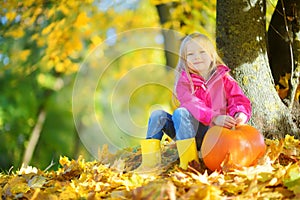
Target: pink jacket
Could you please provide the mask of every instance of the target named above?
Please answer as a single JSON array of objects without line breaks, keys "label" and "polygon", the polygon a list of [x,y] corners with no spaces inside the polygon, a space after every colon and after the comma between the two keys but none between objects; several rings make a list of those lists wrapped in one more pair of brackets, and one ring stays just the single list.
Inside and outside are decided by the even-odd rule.
[{"label": "pink jacket", "polygon": [[237,83],[228,73],[230,70],[227,66],[219,65],[216,70],[206,82],[201,76],[195,74],[191,74],[195,92],[192,95],[191,85],[186,72],[182,72],[177,84],[176,89],[177,97],[180,103],[180,107],[186,108],[197,120],[206,125],[211,125],[212,120],[215,116],[222,115],[229,115],[233,117],[238,112],[242,112],[246,114],[249,120],[251,113],[251,105],[249,99],[245,95]]}]

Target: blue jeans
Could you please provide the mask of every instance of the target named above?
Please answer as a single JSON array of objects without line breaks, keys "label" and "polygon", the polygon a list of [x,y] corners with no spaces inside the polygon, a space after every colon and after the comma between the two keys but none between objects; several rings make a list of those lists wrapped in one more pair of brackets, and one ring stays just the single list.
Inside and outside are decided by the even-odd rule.
[{"label": "blue jeans", "polygon": [[177,108],[172,115],[162,110],[157,110],[152,113],[149,120],[148,124],[147,139],[157,139],[161,140],[164,133],[173,139],[178,140],[182,140],[192,138],[196,138],[197,147],[198,151],[201,147],[204,136],[207,131],[209,127],[204,125],[194,118],[187,109],[183,108]]}]

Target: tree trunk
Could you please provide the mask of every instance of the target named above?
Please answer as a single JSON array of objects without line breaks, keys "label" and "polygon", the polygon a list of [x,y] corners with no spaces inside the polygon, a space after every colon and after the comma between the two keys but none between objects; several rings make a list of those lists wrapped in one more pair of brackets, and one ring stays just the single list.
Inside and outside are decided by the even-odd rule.
[{"label": "tree trunk", "polygon": [[44,109],[41,109],[38,116],[37,121],[32,132],[30,139],[26,148],[26,150],[23,157],[23,163],[26,167],[28,165],[31,160],[35,149],[39,139],[40,135],[41,132],[45,121],[46,115],[46,113]]},{"label": "tree trunk", "polygon": [[[162,29],[162,32],[164,40],[164,44],[166,61],[166,65],[173,68],[176,68],[177,63],[178,59],[178,55],[177,54],[179,46],[179,40],[175,34],[177,32],[173,31],[172,32],[172,28],[170,29]],[[171,21],[171,17],[170,10],[171,6],[168,4],[160,4],[156,6],[160,21],[160,23],[162,26],[167,22]]]},{"label": "tree trunk", "polygon": [[274,82],[268,61],[266,41],[265,0],[248,1],[240,0],[235,0],[229,1],[217,0],[217,46],[225,62],[232,70],[233,75],[243,89],[246,94],[252,102],[252,117],[249,123],[256,127],[267,137],[282,137],[286,134],[296,134],[297,129],[292,120],[292,116],[288,108],[283,104],[276,91],[274,86]]}]

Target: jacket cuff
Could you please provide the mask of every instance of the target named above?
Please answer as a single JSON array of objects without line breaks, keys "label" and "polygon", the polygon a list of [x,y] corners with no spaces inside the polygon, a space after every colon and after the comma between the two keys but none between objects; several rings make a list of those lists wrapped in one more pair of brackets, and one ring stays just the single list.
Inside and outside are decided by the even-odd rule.
[{"label": "jacket cuff", "polygon": [[247,117],[247,121],[246,121],[247,123],[250,119],[251,115],[250,116],[249,111],[246,110],[244,106],[237,106],[236,109],[235,109],[230,113],[229,113],[233,118],[236,114],[237,113],[241,112],[244,113]]}]

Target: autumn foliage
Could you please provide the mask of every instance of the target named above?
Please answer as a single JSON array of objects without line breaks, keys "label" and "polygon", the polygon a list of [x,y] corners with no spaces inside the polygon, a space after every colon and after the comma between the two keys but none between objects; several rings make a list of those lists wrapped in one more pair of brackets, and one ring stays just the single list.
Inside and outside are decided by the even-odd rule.
[{"label": "autumn foliage", "polygon": [[[129,51],[121,56],[117,53],[126,46],[134,46],[136,42],[143,43],[147,40],[155,41],[160,38],[134,37],[132,41],[127,39],[122,43],[121,33],[147,27],[158,27],[177,30],[185,34],[197,31],[210,35],[215,29],[215,13],[216,1],[177,1],[164,0],[140,1],[139,8],[121,9],[117,6],[105,8],[103,1],[84,0],[80,1],[6,0],[0,2],[1,27],[0,32],[0,81],[1,85],[0,110],[0,159],[1,169],[8,169],[0,174],[0,194],[2,199],[173,199],[300,199],[300,161],[300,141],[288,135],[283,140],[266,140],[267,149],[264,155],[254,166],[235,168],[223,161],[220,171],[212,171],[205,167],[204,163],[199,164],[192,162],[186,172],[178,167],[179,162],[175,144],[166,142],[162,146],[163,165],[159,174],[148,176],[142,176],[132,172],[141,162],[141,153],[139,148],[128,148],[113,154],[109,153],[105,147],[100,151],[98,160],[88,161],[86,155],[75,160],[60,156],[58,169],[48,170],[40,169],[45,163],[62,155],[74,156],[86,152],[75,145],[79,143],[77,133],[74,129],[70,96],[74,82],[74,74],[80,70],[80,66],[90,52],[100,45],[105,44],[98,53],[101,59],[91,60],[91,67],[105,70],[97,91],[101,96],[95,103],[99,108],[98,118],[111,135],[120,138],[119,129],[116,129],[107,109],[112,105],[110,99],[117,84],[137,67],[146,66],[140,74],[133,74],[140,79],[133,79],[124,85],[116,97],[117,101],[113,104],[119,114],[128,109],[123,103],[127,101],[128,86],[137,86],[136,80],[144,80],[154,74],[159,79],[171,82],[165,71],[153,71],[147,64],[151,63],[166,64],[162,49]],[[154,104],[160,104],[167,108],[171,105],[166,99],[171,99],[171,93],[152,85],[139,90],[132,94],[129,107],[135,112],[132,118],[141,126],[148,118],[147,113]],[[47,116],[40,139],[31,162],[33,166],[24,166],[17,170],[8,166],[20,166],[24,152],[38,119],[41,107]],[[170,20],[161,25],[155,7],[167,3],[172,4],[170,11]],[[282,98],[286,98],[289,88],[289,74],[281,79],[277,90]],[[114,61],[109,68],[101,64],[115,54]],[[112,34],[121,37],[113,44],[106,43]],[[296,95],[297,101],[300,93],[298,89]],[[88,123],[85,117],[81,124]],[[144,93],[149,94],[146,102]]]},{"label": "autumn foliage", "polygon": [[[81,157],[76,160],[70,160],[66,157],[61,157],[60,161],[60,168],[55,171],[43,171],[34,167],[23,167],[17,171],[8,174],[2,173],[0,176],[0,193],[3,199],[121,199],[201,199],[205,198],[210,199],[228,199],[232,198],[245,199],[288,199],[300,197],[300,170],[299,166],[300,162],[300,141],[288,135],[283,140],[266,140],[267,148],[266,154],[259,160],[257,165],[238,169],[234,169],[223,165],[222,171],[211,171],[206,169],[204,165],[198,165],[192,162],[186,171],[179,168],[177,161],[163,167],[162,173],[154,175],[144,176],[133,173],[132,170],[138,166],[141,160],[140,149],[127,149],[116,154],[111,154],[104,149],[100,152],[99,161],[86,161]],[[167,143],[163,145],[163,163],[167,162],[177,157],[176,152],[176,146],[172,143]]]}]

